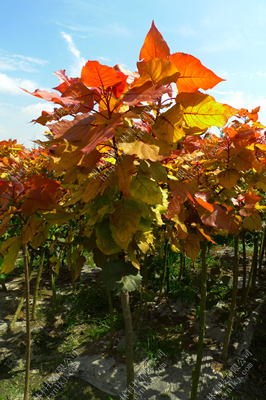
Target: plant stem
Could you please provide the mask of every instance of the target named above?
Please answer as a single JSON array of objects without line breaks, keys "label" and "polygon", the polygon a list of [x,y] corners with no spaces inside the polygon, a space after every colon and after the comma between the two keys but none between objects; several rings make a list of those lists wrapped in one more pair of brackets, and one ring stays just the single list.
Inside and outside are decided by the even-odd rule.
[{"label": "plant stem", "polygon": [[199,327],[199,338],[197,352],[197,358],[195,367],[192,372],[192,384],[191,395],[190,400],[197,400],[197,395],[199,379],[201,370],[201,366],[203,353],[204,342],[205,330],[206,303],[207,291],[207,265],[206,261],[207,243],[205,239],[202,244],[201,258],[202,262],[201,286],[201,299],[200,304]]}]

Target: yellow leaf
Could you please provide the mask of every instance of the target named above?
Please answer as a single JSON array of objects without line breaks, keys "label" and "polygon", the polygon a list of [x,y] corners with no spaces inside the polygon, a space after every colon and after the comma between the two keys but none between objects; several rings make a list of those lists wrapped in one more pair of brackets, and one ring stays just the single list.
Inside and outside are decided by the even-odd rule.
[{"label": "yellow leaf", "polygon": [[258,213],[254,213],[252,216],[248,217],[245,218],[243,224],[243,228],[250,231],[261,230],[262,230],[262,221],[260,216]]},{"label": "yellow leaf", "polygon": [[183,113],[181,108],[179,104],[176,104],[166,112],[159,116],[159,117],[155,123],[152,127],[153,133],[160,139],[165,140],[169,143],[176,143],[186,135],[183,129]]},{"label": "yellow leaf", "polygon": [[147,81],[151,81],[155,86],[159,83],[164,84],[162,85],[167,85],[173,82],[176,82],[180,74],[177,69],[174,63],[164,58],[153,58],[146,62],[138,62],[137,64],[140,77],[132,83],[131,88],[144,85]]},{"label": "yellow leaf", "polygon": [[194,262],[200,251],[200,242],[198,236],[195,234],[191,234],[187,237],[186,242],[184,248],[189,258]]},{"label": "yellow leaf", "polygon": [[217,103],[213,97],[202,93],[198,91],[194,93],[181,93],[176,97],[176,101],[177,105],[181,105],[183,108],[184,121],[186,126],[190,128],[197,128],[203,131],[212,126],[223,127],[227,122],[230,117],[236,114],[238,110],[225,104]]},{"label": "yellow leaf", "polygon": [[141,140],[135,140],[127,142],[119,143],[118,146],[119,150],[123,150],[125,154],[133,155],[133,154],[137,155],[139,159],[143,160],[160,161],[164,158],[170,155],[170,148],[167,143],[161,140],[156,139],[146,132],[141,134]]},{"label": "yellow leaf", "polygon": [[140,270],[140,264],[135,254],[132,244],[131,243],[128,247],[127,252],[128,257],[130,260],[133,266],[139,270]]},{"label": "yellow leaf", "polygon": [[139,207],[138,208],[138,203],[134,201],[130,201],[126,199],[119,200],[115,204],[115,212],[110,216],[113,223],[116,228],[116,236],[122,243],[126,242],[130,238],[131,238],[133,233],[136,229],[139,223],[140,219],[141,211]]},{"label": "yellow leaf", "polygon": [[132,174],[137,171],[136,166],[133,164],[135,157],[134,155],[123,155],[122,157],[121,155],[121,160],[117,167],[115,171],[115,175],[117,176],[117,182],[119,189],[128,200],[129,198],[129,190],[132,179]]},{"label": "yellow leaf", "polygon": [[1,273],[4,274],[10,273],[13,270],[15,262],[16,262],[17,256],[21,246],[21,241],[19,237],[12,237],[3,242],[0,248],[0,252],[5,251],[7,250],[7,254],[3,257],[4,259],[1,270]]},{"label": "yellow leaf", "polygon": [[240,177],[240,173],[233,169],[229,169],[225,171],[223,171],[217,175],[218,179],[219,179],[219,183],[227,189],[230,190],[236,185]]}]

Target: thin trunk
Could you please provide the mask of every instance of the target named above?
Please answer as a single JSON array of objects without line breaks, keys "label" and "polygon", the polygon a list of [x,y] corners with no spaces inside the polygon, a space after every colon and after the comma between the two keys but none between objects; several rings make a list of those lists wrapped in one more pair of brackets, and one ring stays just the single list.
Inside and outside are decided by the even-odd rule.
[{"label": "thin trunk", "polygon": [[239,234],[235,235],[234,252],[234,261],[233,282],[232,297],[229,314],[228,321],[226,329],[223,343],[223,347],[222,354],[221,356],[223,360],[227,360],[228,358],[228,352],[231,335],[233,324],[235,314],[236,302],[237,298],[238,282],[239,259]]},{"label": "thin trunk", "polygon": [[259,233],[257,232],[255,232],[254,237],[254,248],[253,259],[252,264],[254,264],[253,269],[252,280],[251,284],[250,293],[253,294],[255,293],[256,280],[257,276],[258,255],[258,239]]},{"label": "thin trunk", "polygon": [[[8,329],[10,332],[13,331],[15,325],[17,321],[17,319],[20,313],[23,306],[26,294],[26,282],[25,284],[21,298],[15,313],[14,314],[11,322]],[[29,280],[31,280],[31,276],[33,261],[33,255],[30,259],[30,264],[28,268],[29,270]],[[27,250],[27,258],[29,261],[29,253]]]},{"label": "thin trunk", "polygon": [[[143,280],[144,292],[147,293],[148,287],[148,279],[147,262],[147,252],[144,259],[143,270]],[[145,298],[145,305],[144,310],[146,318],[148,315],[148,309],[147,298]]]},{"label": "thin trunk", "polygon": [[43,247],[41,254],[40,264],[39,266],[37,275],[36,280],[34,292],[33,304],[32,309],[32,320],[35,321],[36,319],[36,308],[37,304],[39,287],[43,268],[45,252],[45,248]]},{"label": "thin trunk", "polygon": [[135,400],[134,383],[134,352],[133,333],[131,313],[129,299],[129,292],[124,292],[126,293],[121,292],[121,300],[124,319],[125,327],[125,335],[126,357],[126,361],[127,383],[127,394],[128,392],[127,398],[130,400]]},{"label": "thin trunk", "polygon": [[[148,252],[146,252],[144,256],[143,269],[143,284],[144,288],[142,288],[140,296],[140,302],[137,310],[136,315],[133,322],[133,330],[135,330],[137,326],[141,312],[143,303],[143,291],[147,292],[148,282],[147,264],[147,260]],[[148,309],[147,308],[147,301],[145,298],[145,315],[147,316]]]},{"label": "thin trunk", "polygon": [[201,286],[201,298],[200,305],[199,328],[199,338],[197,352],[197,358],[195,367],[192,372],[192,384],[191,395],[190,400],[196,400],[197,396],[198,386],[201,369],[202,360],[204,343],[205,329],[206,304],[207,290],[207,267],[206,260],[207,244],[205,239],[202,243],[202,247],[201,256],[202,263]]},{"label": "thin trunk", "polygon": [[180,256],[180,267],[179,272],[178,281],[180,281],[183,273],[183,261],[184,255],[181,251]]},{"label": "thin trunk", "polygon": [[243,231],[242,236],[243,255],[243,281],[241,297],[241,305],[243,301],[245,296],[246,286],[246,254],[245,237],[245,231]]},{"label": "thin trunk", "polygon": [[168,239],[166,239],[164,247],[164,258],[163,273],[161,285],[158,301],[158,304],[160,304],[164,287],[165,278],[166,272],[167,263],[168,243]]},{"label": "thin trunk", "polygon": [[2,287],[3,291],[7,292],[8,291],[6,285],[5,286],[5,281],[4,278],[1,282]]},{"label": "thin trunk", "polygon": [[25,383],[24,396],[24,400],[28,400],[29,396],[29,392],[30,372],[30,353],[31,341],[30,320],[30,291],[29,270],[28,259],[27,244],[23,244],[24,265],[25,273],[26,295],[26,366]]},{"label": "thin trunk", "polygon": [[112,303],[112,299],[110,290],[107,286],[106,288],[106,291],[108,302],[110,318],[110,338],[109,343],[107,347],[107,351],[111,350],[113,346],[114,334],[115,334],[114,319],[114,312]]},{"label": "thin trunk", "polygon": [[166,288],[167,294],[168,294],[170,290],[170,268],[168,256],[169,252],[168,240],[167,242],[167,257],[166,274],[166,278],[167,290]]},{"label": "thin trunk", "polygon": [[262,265],[265,251],[266,241],[266,227],[265,225],[262,235],[260,251],[259,261],[258,274],[259,279],[261,279],[262,269]]},{"label": "thin trunk", "polygon": [[50,273],[51,275],[51,282],[53,297],[53,305],[56,306],[57,301],[56,292],[55,279],[55,275],[52,269]]}]

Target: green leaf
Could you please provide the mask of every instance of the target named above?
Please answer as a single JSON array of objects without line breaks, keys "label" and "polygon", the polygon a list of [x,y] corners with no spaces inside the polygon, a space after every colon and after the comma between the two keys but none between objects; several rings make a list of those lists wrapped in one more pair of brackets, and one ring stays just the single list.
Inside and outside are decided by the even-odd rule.
[{"label": "green leaf", "polygon": [[158,204],[162,204],[162,195],[161,190],[157,183],[149,178],[149,177],[142,175],[138,175],[133,177],[131,186],[130,187],[130,194],[133,198],[137,200],[141,200],[149,204],[155,205]]},{"label": "green leaf", "polygon": [[106,264],[102,272],[102,279],[104,284],[111,290],[116,291],[117,294],[121,293],[122,290],[123,292],[130,291],[134,291],[140,285],[142,277],[137,269],[132,266],[132,264],[121,259],[116,259],[118,260],[108,261]]},{"label": "green leaf", "polygon": [[113,238],[111,230],[109,226],[109,221],[108,219],[104,219],[103,221],[97,224],[95,229],[96,235],[96,243],[98,247],[104,254],[109,255],[119,252],[121,249],[116,243]]}]

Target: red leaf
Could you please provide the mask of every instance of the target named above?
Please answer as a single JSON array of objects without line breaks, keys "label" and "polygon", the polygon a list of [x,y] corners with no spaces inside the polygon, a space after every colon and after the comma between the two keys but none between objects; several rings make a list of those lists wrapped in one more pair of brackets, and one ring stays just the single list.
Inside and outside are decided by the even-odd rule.
[{"label": "red leaf", "polygon": [[143,101],[147,101],[152,102],[157,100],[164,94],[168,92],[169,96],[172,90],[169,86],[168,88],[160,84],[154,86],[150,80],[143,85],[139,87],[135,87],[128,91],[123,98],[123,102],[128,105],[133,106]]},{"label": "red leaf", "polygon": [[179,196],[175,196],[170,202],[167,209],[168,213],[166,216],[169,220],[180,213],[180,212],[183,208],[183,204],[184,200]]},{"label": "red leaf", "polygon": [[122,81],[122,82],[118,84],[113,87],[113,93],[116,98],[119,98],[123,93],[126,86],[127,81],[127,77],[124,73],[120,72],[117,72],[117,74],[121,77]]},{"label": "red leaf", "polygon": [[60,84],[58,87],[52,88],[55,90],[57,90],[62,93],[72,84],[79,81],[80,78],[70,78],[65,75],[65,70],[59,70],[53,74],[59,78]]},{"label": "red leaf", "polygon": [[201,217],[202,222],[207,226],[213,226],[219,229],[231,230],[230,220],[228,216],[224,210],[219,206],[217,204],[213,204],[214,211],[212,212],[206,211]]}]

